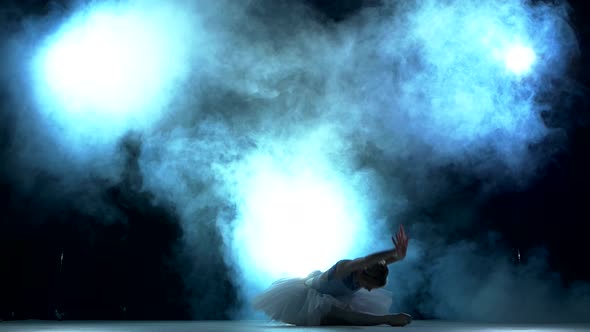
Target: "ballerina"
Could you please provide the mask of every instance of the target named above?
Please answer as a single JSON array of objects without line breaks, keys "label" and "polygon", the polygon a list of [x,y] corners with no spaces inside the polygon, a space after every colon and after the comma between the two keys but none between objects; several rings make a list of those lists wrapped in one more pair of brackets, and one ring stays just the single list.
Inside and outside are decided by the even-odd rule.
[{"label": "ballerina", "polygon": [[254,299],[253,304],[255,309],[262,311],[275,320],[290,324],[305,326],[330,325],[354,325],[363,326],[387,324],[394,326],[403,326],[411,323],[411,316],[404,313],[390,314],[389,309],[392,302],[391,292],[383,289],[387,281],[388,271],[388,265],[404,259],[406,255],[409,240],[401,224],[396,236],[391,238],[395,248],[352,260],[340,260],[325,272],[315,271],[304,278],[287,278],[276,281],[264,292]]}]

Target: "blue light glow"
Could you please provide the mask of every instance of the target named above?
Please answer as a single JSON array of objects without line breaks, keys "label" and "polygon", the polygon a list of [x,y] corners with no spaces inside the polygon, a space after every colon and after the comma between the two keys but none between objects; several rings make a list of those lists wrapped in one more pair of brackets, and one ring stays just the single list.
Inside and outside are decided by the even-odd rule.
[{"label": "blue light glow", "polygon": [[93,4],[81,9],[60,25],[58,29],[48,36],[38,50],[33,62],[33,73],[36,83],[35,90],[41,110],[62,129],[62,134],[71,138],[90,138],[98,142],[117,140],[126,130],[142,128],[151,124],[159,115],[171,97],[171,90],[187,73],[192,44],[195,38],[187,38],[190,30],[194,27],[189,14],[171,3],[147,1],[140,4],[131,2]]},{"label": "blue light glow", "polygon": [[[373,90],[380,94],[379,99],[387,101],[390,110],[388,114],[393,143],[401,137],[430,146],[437,160],[462,159],[480,151],[487,151],[486,158],[498,160],[514,169],[520,169],[519,164],[527,161],[529,144],[539,141],[549,133],[539,113],[548,107],[534,97],[543,93],[545,80],[560,74],[567,61],[565,54],[576,50],[575,36],[568,25],[564,8],[544,3],[533,4],[523,1],[422,1],[397,7],[396,16],[404,19],[392,19],[382,36],[380,54],[391,62],[396,74],[387,84],[375,84]],[[383,114],[381,104],[373,112]]]},{"label": "blue light glow", "polygon": [[350,214],[351,210],[339,184],[311,174],[293,174],[283,173],[277,168],[257,167],[255,174],[249,179],[241,208],[243,222],[236,231],[236,241],[243,241],[241,248],[244,258],[248,258],[250,267],[272,278],[284,276],[305,276],[315,269],[326,268],[340,259],[346,253],[351,251],[360,224],[357,216]]},{"label": "blue light glow", "polygon": [[528,72],[531,68],[534,62],[536,57],[534,52],[531,48],[520,45],[515,45],[510,48],[506,51],[505,58],[506,68],[516,74],[523,74]]},{"label": "blue light glow", "polygon": [[341,259],[364,255],[367,243],[373,245],[381,239],[369,240],[369,227],[377,228],[377,222],[370,226],[366,220],[370,210],[364,197],[367,193],[355,184],[354,177],[338,171],[338,167],[322,153],[335,148],[327,146],[330,136],[313,134],[310,139],[283,142],[264,152],[259,150],[251,153],[239,165],[237,172],[233,172],[229,182],[236,181],[237,206],[239,214],[233,235],[233,244],[239,265],[257,277],[257,285],[266,285],[274,279],[282,277],[304,276],[315,270],[325,270]]},{"label": "blue light glow", "polygon": [[154,33],[153,28],[143,23],[138,15],[119,15],[106,11],[95,11],[77,26],[63,33],[46,52],[43,67],[48,86],[60,102],[72,111],[84,112],[90,108],[104,113],[110,117],[119,115],[123,116],[127,111],[141,108],[148,98],[143,98],[157,92],[159,87],[157,76],[163,69],[165,53],[151,37]]}]

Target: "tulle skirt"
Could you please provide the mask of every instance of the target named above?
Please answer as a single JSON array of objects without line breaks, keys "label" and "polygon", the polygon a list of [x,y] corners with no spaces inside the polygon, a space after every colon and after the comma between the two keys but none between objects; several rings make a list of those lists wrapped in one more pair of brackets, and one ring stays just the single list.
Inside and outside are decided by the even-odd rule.
[{"label": "tulle skirt", "polygon": [[264,292],[254,299],[253,305],[256,310],[262,311],[274,320],[301,326],[317,326],[333,307],[378,315],[388,314],[392,301],[392,293],[381,288],[370,291],[363,289],[358,290],[351,295],[343,296],[333,296],[321,293],[306,285],[305,281],[317,275],[312,274],[307,278],[287,278],[276,281]]}]

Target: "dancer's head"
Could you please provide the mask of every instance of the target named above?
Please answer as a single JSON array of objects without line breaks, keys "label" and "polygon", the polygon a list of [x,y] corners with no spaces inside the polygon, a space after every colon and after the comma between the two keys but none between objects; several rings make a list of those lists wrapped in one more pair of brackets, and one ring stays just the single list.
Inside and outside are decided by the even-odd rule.
[{"label": "dancer's head", "polygon": [[387,279],[388,273],[389,271],[387,265],[382,263],[380,263],[370,266],[363,270],[358,274],[358,282],[361,287],[366,289],[370,291],[371,289],[378,288],[385,286]]}]

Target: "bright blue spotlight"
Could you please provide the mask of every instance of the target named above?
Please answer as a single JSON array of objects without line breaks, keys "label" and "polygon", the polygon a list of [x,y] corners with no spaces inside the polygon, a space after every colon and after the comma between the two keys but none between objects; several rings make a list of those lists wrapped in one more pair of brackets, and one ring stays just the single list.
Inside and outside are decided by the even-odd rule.
[{"label": "bright blue spotlight", "polygon": [[[433,147],[434,152],[446,157],[462,158],[475,151],[490,149],[513,168],[531,156],[526,148],[531,142],[538,142],[549,132],[538,112],[544,112],[546,105],[534,98],[548,87],[544,80],[562,76],[570,55],[577,53],[577,41],[566,17],[566,6],[526,1],[496,1],[458,0],[436,1],[425,0],[410,6],[399,6],[405,18],[403,23],[394,18],[387,28],[381,47],[383,58],[399,66],[402,80],[392,76],[392,84],[375,85],[375,90],[382,94],[383,100],[391,100],[389,124],[392,132],[409,132],[419,140]],[[409,117],[411,125],[399,128],[397,123],[406,123]],[[418,57],[416,61],[407,61],[409,53]],[[375,112],[382,112],[382,107],[376,107]]]},{"label": "bright blue spotlight", "polygon": [[368,247],[374,249],[378,241],[370,236],[372,230],[378,229],[378,222],[368,223],[372,203],[366,191],[369,179],[343,171],[342,164],[334,164],[335,160],[325,157],[336,150],[338,136],[329,128],[317,128],[308,128],[309,134],[278,142],[272,146],[249,152],[245,158],[230,167],[231,171],[222,173],[237,207],[237,218],[232,224],[232,245],[238,267],[244,271],[244,276],[249,279],[257,286],[265,286],[274,279],[289,276],[304,276],[315,270],[325,270],[341,259],[365,254]]},{"label": "bright blue spotlight", "polygon": [[93,138],[96,142],[112,141],[128,130],[141,128],[152,123],[170,98],[174,83],[186,76],[190,62],[189,57],[194,48],[190,43],[199,37],[193,18],[186,9],[173,2],[146,1],[142,2],[94,4],[80,10],[69,19],[54,33],[47,38],[39,49],[33,62],[33,73],[36,84],[35,88],[41,111],[65,131],[62,135],[75,135],[69,138]]},{"label": "bright blue spotlight", "polygon": [[163,61],[163,50],[158,49],[158,42],[150,37],[154,34],[149,27],[137,17],[129,15],[123,16],[101,11],[90,14],[86,21],[63,32],[46,51],[42,65],[44,74],[48,87],[59,101],[73,111],[97,110],[112,116],[141,107],[149,95],[156,92],[159,84],[154,71],[160,69]]},{"label": "bright blue spotlight", "polygon": [[348,195],[343,183],[339,183],[340,178],[330,180],[318,174],[311,174],[312,170],[302,170],[297,175],[282,171],[285,167],[280,161],[262,158],[257,161],[255,157],[252,164],[253,170],[247,173],[247,178],[241,180],[242,202],[240,206],[241,221],[235,226],[235,240],[240,249],[240,262],[246,266],[273,278],[288,276],[304,276],[316,269],[326,269],[351,251],[354,243],[363,237],[363,223],[357,206]]},{"label": "bright blue spotlight", "polygon": [[520,45],[516,45],[509,48],[506,52],[504,58],[505,64],[507,69],[518,75],[526,73],[530,71],[531,67],[535,61],[536,57],[535,52],[531,48]]}]

